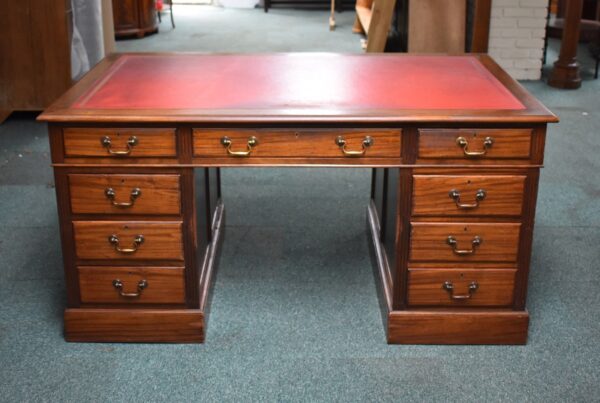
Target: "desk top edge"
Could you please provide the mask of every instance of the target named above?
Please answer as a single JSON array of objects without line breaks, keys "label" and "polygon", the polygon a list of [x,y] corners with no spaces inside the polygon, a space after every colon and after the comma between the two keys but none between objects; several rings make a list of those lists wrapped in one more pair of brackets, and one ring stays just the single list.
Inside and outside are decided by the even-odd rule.
[{"label": "desk top edge", "polygon": [[[532,123],[536,124],[558,122],[558,118],[515,80],[511,77],[486,54],[476,54],[454,55],[475,57],[487,71],[493,75],[524,107],[523,109],[504,109],[500,110],[488,109],[436,109],[355,109],[323,111],[292,109],[281,108],[276,110],[254,109],[99,109],[74,108],[74,104],[97,84],[120,58],[128,55],[157,57],[166,56],[203,55],[195,53],[147,53],[123,54],[115,53],[106,57],[69,90],[38,117],[40,121],[69,124],[74,123],[140,123],[171,124],[175,123],[220,124],[315,124],[347,123],[382,124],[407,123],[480,123]],[[393,58],[407,57],[406,54],[390,53],[377,55],[378,57]],[[370,57],[368,54],[351,54],[350,56]],[[426,57],[433,55],[417,55]],[[240,54],[245,56],[253,54]]]}]

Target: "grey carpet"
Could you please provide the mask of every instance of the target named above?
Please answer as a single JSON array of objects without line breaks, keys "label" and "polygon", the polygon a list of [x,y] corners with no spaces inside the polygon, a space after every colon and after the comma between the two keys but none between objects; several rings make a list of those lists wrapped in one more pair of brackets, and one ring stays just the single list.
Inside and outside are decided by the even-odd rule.
[{"label": "grey carpet", "polygon": [[[600,132],[600,80],[591,81],[591,63],[582,47],[584,87],[577,91],[558,91],[539,81],[524,85],[560,116],[561,124],[550,126],[540,187],[528,305],[532,318],[527,346],[388,346],[385,342],[369,256],[365,212],[369,191],[369,170],[357,169],[228,169],[223,171],[223,192],[227,210],[227,231],[215,287],[207,340],[205,345],[67,344],[62,338],[62,313],[65,301],[58,227],[45,124],[36,123],[32,114],[15,114],[0,129],[0,401],[501,401],[599,401],[600,388],[600,281],[598,275],[600,256]],[[272,10],[266,15],[260,10],[187,9],[176,10],[177,29],[172,33],[166,19],[160,34],[143,39],[118,42],[118,50],[277,51],[302,50],[359,51],[359,38],[350,33],[353,13],[341,13],[339,31],[328,33],[326,11]],[[549,60],[555,60],[557,43],[552,41]],[[194,15],[205,14],[200,24]]]}]

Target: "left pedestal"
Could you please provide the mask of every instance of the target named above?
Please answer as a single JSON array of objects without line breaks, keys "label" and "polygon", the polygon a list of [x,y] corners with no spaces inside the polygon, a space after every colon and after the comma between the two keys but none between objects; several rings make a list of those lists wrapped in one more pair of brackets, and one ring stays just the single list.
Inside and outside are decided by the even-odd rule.
[{"label": "left pedestal", "polygon": [[[211,287],[218,249],[223,230],[224,208],[220,197],[219,172],[217,168],[182,168],[176,163],[180,157],[174,129],[132,129],[63,128],[50,130],[67,292],[67,306],[64,317],[66,341],[83,342],[203,342],[205,337]],[[161,147],[152,147],[157,142],[161,143]]]}]

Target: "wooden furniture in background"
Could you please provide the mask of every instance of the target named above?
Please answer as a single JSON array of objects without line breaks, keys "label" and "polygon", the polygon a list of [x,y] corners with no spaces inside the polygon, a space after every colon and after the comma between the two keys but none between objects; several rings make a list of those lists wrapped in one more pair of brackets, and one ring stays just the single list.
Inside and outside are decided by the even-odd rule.
[{"label": "wooden furniture in background", "polygon": [[[277,55],[206,55],[164,54],[111,55],[39,117],[48,121],[67,289],[65,337],[67,341],[203,342],[206,334],[207,307],[225,212],[220,190],[220,167],[309,166],[372,168],[371,200],[367,211],[387,339],[391,343],[462,344],[525,344],[529,317],[525,308],[539,173],[543,160],[546,125],[558,119],[486,55],[455,56],[291,54]],[[154,97],[154,87],[177,85],[171,96]],[[173,74],[162,77],[154,72],[168,69]]]},{"label": "wooden furniture in background", "polygon": [[491,13],[492,0],[474,0],[474,4],[471,36],[471,44],[470,48],[466,48],[465,51],[476,53],[488,53]]},{"label": "wooden furniture in background", "polygon": [[102,0],[102,26],[103,32],[104,54],[107,55],[115,52],[115,44],[114,23],[112,5],[112,0]]},{"label": "wooden furniture in background", "polygon": [[173,11],[173,1],[171,0],[163,0],[161,7],[157,9],[157,14],[159,23],[163,22],[162,21],[161,19],[161,15],[165,10],[169,11],[172,28],[175,28],[174,18]]},{"label": "wooden furniture in background", "polygon": [[116,37],[130,36],[134,35],[140,38],[149,33],[154,33],[158,31],[158,25],[157,14],[155,4],[155,0],[113,0],[114,31]]},{"label": "wooden furniture in background", "polygon": [[465,0],[413,0],[409,2],[408,17],[408,53],[465,53],[466,26],[466,8],[467,4]]},{"label": "wooden furniture in background", "polygon": [[[597,33],[600,32],[600,0],[583,0],[582,13],[579,29],[579,42],[590,42],[595,40]],[[568,0],[561,0],[557,2],[556,18],[551,19],[548,28],[548,36],[555,38],[562,38],[565,19],[567,12]]]},{"label": "wooden furniture in background", "polygon": [[[264,12],[268,12],[268,10],[274,6],[284,8],[282,7],[291,8],[299,8],[306,9],[304,8],[317,9],[330,9],[331,0],[263,0],[263,8]],[[355,4],[355,0],[333,0],[335,6],[335,10],[339,12],[353,9]]]},{"label": "wooden furniture in background", "polygon": [[576,89],[581,86],[580,65],[577,59],[578,42],[580,30],[579,31],[583,6],[583,0],[567,0],[567,5],[559,58],[554,64],[548,83],[550,86],[565,89]]},{"label": "wooden furniture in background", "polygon": [[[390,0],[391,11],[385,8],[390,14],[383,13],[376,23],[377,29],[371,27],[376,4],[373,0],[357,0],[356,7],[357,15],[353,30],[357,33],[367,33],[367,42],[371,42],[369,30],[373,28],[373,34],[378,36],[373,40],[371,50],[381,52],[385,48],[391,15],[396,7],[396,14],[395,27],[398,32],[398,50],[413,53],[462,53],[466,52],[485,53],[488,49],[490,20],[491,16],[491,0],[474,0],[470,3],[466,0]],[[468,4],[473,9],[468,9]]]},{"label": "wooden furniture in background", "polygon": [[353,28],[353,32],[366,34],[367,37],[365,50],[370,53],[375,52],[384,52],[395,6],[397,0],[356,0],[356,15]]},{"label": "wooden furniture in background", "polygon": [[0,38],[0,124],[13,110],[38,111],[47,107],[71,86],[71,29],[72,13],[70,0],[50,0],[41,2],[32,0],[10,1],[7,6],[2,8],[2,31]]}]

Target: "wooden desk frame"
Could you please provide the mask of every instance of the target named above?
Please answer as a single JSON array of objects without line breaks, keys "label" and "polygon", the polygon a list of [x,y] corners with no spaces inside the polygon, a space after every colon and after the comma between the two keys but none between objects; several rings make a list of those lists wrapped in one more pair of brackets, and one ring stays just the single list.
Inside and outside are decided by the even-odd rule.
[{"label": "wooden desk frame", "polygon": [[[217,264],[218,250],[224,227],[224,208],[220,188],[220,167],[275,167],[279,166],[364,167],[373,169],[371,202],[367,209],[368,227],[371,232],[374,264],[388,343],[431,344],[524,344],[527,338],[528,314],[525,305],[539,173],[543,158],[546,124],[558,119],[484,54],[476,57],[526,108],[522,110],[464,111],[383,110],[322,116],[289,114],[285,111],[187,110],[103,110],[75,109],[70,106],[119,58],[115,55],[106,59],[42,115],[39,120],[48,121],[57,196],[67,289],[67,308],[65,312],[65,337],[70,341],[161,342],[204,342],[211,286]],[[181,222],[183,262],[157,258],[140,261],[121,259],[102,260],[78,257],[74,222],[98,219],[98,215],[72,212],[69,175],[105,175],[180,175],[181,214],[162,215],[160,219]],[[412,226],[434,222],[475,226],[482,223],[518,225],[518,249],[515,262],[475,262],[477,268],[492,274],[499,266],[515,273],[510,303],[499,306],[471,306],[460,303],[450,306],[423,306],[409,302],[409,275],[428,265],[410,260]],[[391,157],[373,157],[315,156],[308,152],[302,156],[233,158],[225,154],[221,157],[206,157],[194,152],[195,129],[202,133],[252,130],[259,138],[274,131],[293,132],[298,136],[334,135],[338,132],[391,130],[399,132],[398,155]],[[414,176],[475,175],[492,178],[509,177],[523,178],[522,209],[518,216],[502,213],[458,218],[441,215],[414,216]],[[184,265],[185,299],[178,303],[137,304],[124,301],[114,304],[83,302],[78,267],[108,264],[112,266]],[[117,130],[175,129],[175,155],[150,158],[72,156],[65,151],[65,134],[71,129],[84,130],[93,129]],[[419,145],[426,130],[479,131],[494,130],[529,133],[527,157],[491,159],[479,158],[422,158]],[[147,223],[157,220],[157,216],[123,214],[109,219]],[[462,269],[466,263],[449,263],[438,267]],[[501,280],[491,280],[492,285],[506,286]],[[170,296],[155,294],[159,301]]]}]

